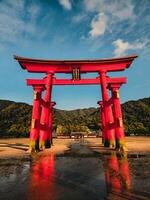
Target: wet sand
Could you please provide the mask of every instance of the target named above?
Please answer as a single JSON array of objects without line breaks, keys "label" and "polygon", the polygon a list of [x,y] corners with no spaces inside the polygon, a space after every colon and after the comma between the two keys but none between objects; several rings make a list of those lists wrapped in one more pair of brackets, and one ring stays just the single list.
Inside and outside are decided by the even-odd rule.
[{"label": "wet sand", "polygon": [[[6,159],[10,158],[21,159],[26,159],[31,158],[29,153],[27,151],[28,149],[29,139],[25,138],[17,138],[15,139],[0,139],[0,159]],[[150,137],[126,137],[126,142],[127,150],[128,154],[150,154]],[[40,154],[48,154],[52,152],[56,154],[62,154],[69,149],[70,145],[76,142],[76,140],[74,139],[54,139],[53,141],[53,145],[51,149],[47,149],[43,152],[40,152]],[[104,148],[101,142],[101,138],[85,138],[84,141],[86,141],[86,145],[90,147],[93,151],[100,153],[108,153],[112,150],[107,149],[109,148]]]},{"label": "wet sand", "polygon": [[[102,199],[109,200],[150,200],[150,195],[149,191],[150,185],[150,172],[149,168],[150,164],[150,157],[139,157],[137,158],[133,157],[119,156],[114,151],[108,150],[103,148],[100,142],[100,138],[94,138],[90,139],[77,140],[71,139],[54,139],[54,145],[51,149],[47,149],[43,152],[36,153],[32,154],[32,159],[26,159],[31,157],[26,151],[28,148],[28,139],[17,139],[1,140],[1,146],[0,148],[3,159],[0,159],[0,198],[4,200],[14,199],[17,200],[63,200],[69,199],[70,200],[104,200]],[[149,138],[138,137],[136,144],[135,143],[135,138],[127,138],[127,144],[129,149],[129,153],[136,152],[149,152]]]}]

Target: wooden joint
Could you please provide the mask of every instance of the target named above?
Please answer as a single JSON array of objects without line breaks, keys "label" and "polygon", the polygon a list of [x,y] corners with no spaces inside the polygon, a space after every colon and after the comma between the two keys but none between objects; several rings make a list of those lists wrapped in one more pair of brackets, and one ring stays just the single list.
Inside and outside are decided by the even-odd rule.
[{"label": "wooden joint", "polygon": [[117,123],[120,128],[124,127],[123,126],[123,121],[122,117],[120,117],[117,119]]},{"label": "wooden joint", "polygon": [[36,119],[32,119],[31,124],[31,128],[35,128],[36,126]]},{"label": "wooden joint", "polygon": [[115,98],[119,99],[120,98],[119,91],[117,90],[114,92],[115,96],[114,94]]},{"label": "wooden joint", "polygon": [[40,96],[39,97],[39,92],[38,91],[34,91],[34,100],[38,100]]}]

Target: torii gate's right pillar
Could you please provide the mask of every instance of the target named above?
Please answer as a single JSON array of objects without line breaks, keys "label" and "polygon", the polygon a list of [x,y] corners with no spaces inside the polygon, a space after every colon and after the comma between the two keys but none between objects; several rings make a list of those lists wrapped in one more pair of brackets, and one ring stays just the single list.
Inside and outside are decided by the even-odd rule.
[{"label": "torii gate's right pillar", "polygon": [[113,113],[112,114],[112,109],[111,105],[108,105],[109,95],[108,96],[107,86],[106,75],[106,71],[101,71],[99,72],[100,76],[101,90],[102,94],[102,98],[104,111],[105,117],[105,139],[104,146],[112,148],[115,148],[116,147],[115,136],[115,130],[113,126],[114,122]]},{"label": "torii gate's right pillar", "polygon": [[105,123],[105,116],[103,102],[102,101],[98,101],[97,104],[100,105],[101,118],[102,130],[102,143],[105,144],[105,140],[106,136],[105,131],[106,126]]},{"label": "torii gate's right pillar", "polygon": [[122,84],[118,84],[112,83],[108,85],[108,88],[111,90],[113,102],[113,107],[114,115],[115,127],[116,143],[116,149],[123,150],[125,150],[126,149],[125,140],[124,128],[122,116],[121,106],[120,101],[119,89],[121,85]]},{"label": "torii gate's right pillar", "polygon": [[49,119],[49,134],[47,139],[50,140],[50,145],[54,144],[53,143],[52,129],[53,119],[53,107],[57,104],[55,102],[51,102],[50,104],[50,108]]}]

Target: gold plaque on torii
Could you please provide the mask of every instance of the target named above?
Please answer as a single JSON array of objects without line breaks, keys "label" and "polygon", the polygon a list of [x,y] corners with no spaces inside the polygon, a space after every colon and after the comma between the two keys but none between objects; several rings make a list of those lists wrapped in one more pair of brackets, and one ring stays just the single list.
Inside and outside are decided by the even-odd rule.
[{"label": "gold plaque on torii", "polygon": [[81,76],[80,78],[80,69],[78,68],[74,68],[72,71],[72,79],[75,80],[80,80]]}]

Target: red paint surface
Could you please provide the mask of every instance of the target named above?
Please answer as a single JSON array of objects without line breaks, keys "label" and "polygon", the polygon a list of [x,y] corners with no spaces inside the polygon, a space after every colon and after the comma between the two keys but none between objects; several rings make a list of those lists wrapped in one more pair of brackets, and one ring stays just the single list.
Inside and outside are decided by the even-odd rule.
[{"label": "red paint surface", "polygon": [[52,130],[53,116],[53,107],[57,104],[55,102],[51,102],[50,105],[49,119],[49,133],[47,139],[50,140],[52,139]]},{"label": "red paint surface", "polygon": [[103,103],[104,102],[100,101],[97,103],[100,105],[101,109],[101,115],[102,129],[102,141],[104,142],[106,138],[105,129],[106,125],[105,118],[104,108]]},{"label": "red paint surface", "polygon": [[36,59],[24,58],[16,56],[13,57],[20,63],[20,64],[23,69],[25,69],[30,72],[45,73],[51,72],[56,73],[71,73],[73,68],[80,68],[80,72],[98,72],[102,70],[109,71],[120,71],[124,70],[129,67],[132,62],[137,56],[138,55],[132,55],[130,56],[129,56],[118,58],[103,59],[95,60],[46,60]]},{"label": "red paint surface", "polygon": [[[54,77],[52,83],[54,85],[97,85],[101,84],[100,79],[100,77],[92,78],[88,78],[79,80],[65,79],[59,79]],[[27,79],[27,81],[26,81],[28,86],[37,85],[41,85],[45,86],[47,77],[43,79]],[[106,78],[106,82],[109,83],[126,83],[126,77],[113,78],[107,77]]]},{"label": "red paint surface", "polygon": [[30,139],[36,141],[34,140],[38,140],[39,136],[40,124],[40,116],[41,106],[40,108],[41,100],[41,93],[43,89],[43,86],[34,86],[34,91],[38,93],[38,98],[33,100],[32,118],[32,120],[37,120],[35,121],[35,125],[33,128],[31,123],[30,135]]},{"label": "red paint surface", "polygon": [[115,141],[115,131],[114,127],[110,126],[110,125],[114,123],[114,121],[111,105],[108,105],[107,102],[109,99],[109,97],[107,89],[106,73],[107,72],[101,72],[100,75],[101,84],[102,98],[104,111],[105,117],[105,122],[106,126],[105,130],[106,140],[111,141],[109,140]]},{"label": "red paint surface", "polygon": [[48,137],[50,129],[49,125],[49,121],[50,105],[51,100],[52,88],[52,81],[53,75],[54,74],[50,73],[47,75],[46,86],[45,84],[46,88],[46,91],[44,99],[45,103],[46,104],[42,106],[42,110],[41,119],[40,123],[44,125],[44,129],[40,131],[40,140],[42,141],[46,141],[46,140]]},{"label": "red paint surface", "polygon": [[46,200],[51,199],[53,199],[53,196],[56,196],[55,183],[55,179],[54,172],[55,174],[54,167],[55,167],[54,156],[53,154],[48,155],[50,156],[41,159],[34,164],[31,169],[31,174],[28,191],[28,198],[26,198],[30,200],[32,198],[33,200],[42,199]]},{"label": "red paint surface", "polygon": [[106,159],[106,164],[105,175],[107,187],[111,190],[113,190],[119,192],[123,191],[125,185],[125,189],[130,190],[131,186],[131,180],[129,166],[128,162],[127,157],[117,158],[116,154],[112,155]]},{"label": "red paint surface", "polygon": [[[109,87],[112,93],[113,103],[114,109],[114,113],[115,127],[116,139],[120,140],[124,140],[125,139],[124,128],[122,116],[121,106],[120,102],[120,98],[119,96],[117,97],[116,93],[119,92],[119,88],[121,87],[121,84],[117,83],[117,84],[110,83],[112,84],[109,84]],[[118,122],[120,118],[122,121],[122,126],[118,125],[120,124]]]},{"label": "red paint surface", "polygon": [[[124,70],[130,66],[133,61],[138,55],[125,56],[127,57],[105,59],[91,60],[46,60],[25,58],[21,57],[15,56],[14,57],[19,63],[24,70],[25,68],[28,72],[41,73],[46,73],[46,77],[41,80],[35,79],[27,79],[27,85],[38,86],[43,86],[46,90],[44,100],[42,98],[41,101],[42,109],[41,116],[39,116],[39,106],[40,108],[39,102],[34,102],[33,110],[33,114],[32,118],[36,117],[40,123],[40,140],[44,141],[52,137],[52,117],[51,104],[50,106],[51,101],[52,85],[78,85],[93,84],[97,84],[101,85],[102,98],[103,104],[102,114],[103,136],[106,140],[110,141],[115,141],[115,139],[124,139],[124,130],[123,126],[119,127],[117,122],[118,118],[122,118],[121,108],[120,103],[120,99],[115,97],[114,93],[116,89],[116,84],[120,85],[127,82],[125,77],[115,78],[111,78],[107,76],[107,72],[116,71],[120,71]],[[52,76],[56,73],[72,73],[75,68],[79,69],[80,73],[95,72],[99,73],[101,77],[93,78],[76,80],[68,79],[57,79]],[[36,138],[38,134],[39,128],[36,128],[36,130],[31,130],[31,136],[30,134],[31,139]],[[112,92],[112,97],[109,97],[108,90],[108,83]],[[112,105],[113,104],[114,108],[112,111]]]}]

